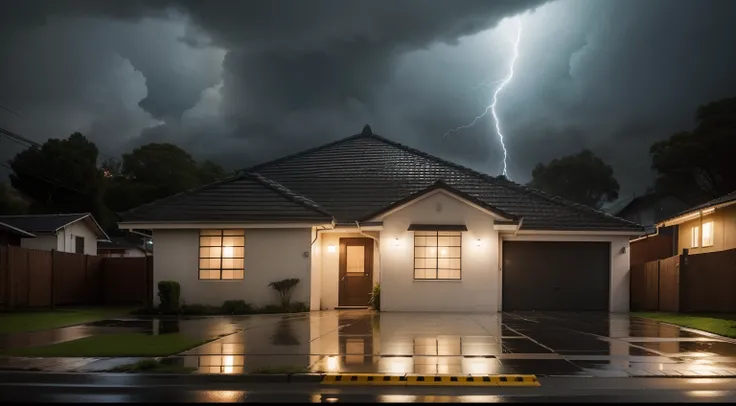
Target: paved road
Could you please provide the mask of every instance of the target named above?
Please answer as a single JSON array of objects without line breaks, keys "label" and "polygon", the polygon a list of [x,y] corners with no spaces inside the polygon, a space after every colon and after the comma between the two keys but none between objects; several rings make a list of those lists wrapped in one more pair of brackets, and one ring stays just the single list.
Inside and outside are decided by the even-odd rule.
[{"label": "paved road", "polygon": [[541,388],[469,388],[447,387],[430,388],[372,387],[329,387],[317,384],[216,382],[205,380],[183,384],[179,380],[162,378],[151,379],[128,375],[108,375],[104,379],[91,375],[17,374],[13,376],[4,375],[0,381],[0,401],[5,402],[252,402],[503,402],[736,402],[736,379],[724,378],[713,379],[709,378],[688,379],[668,378],[543,378]]}]

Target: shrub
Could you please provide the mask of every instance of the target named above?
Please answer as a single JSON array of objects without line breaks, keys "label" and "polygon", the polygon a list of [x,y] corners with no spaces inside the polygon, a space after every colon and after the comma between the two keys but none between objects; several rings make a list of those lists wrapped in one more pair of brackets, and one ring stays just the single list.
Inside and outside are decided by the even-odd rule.
[{"label": "shrub", "polygon": [[380,312],[380,284],[379,284],[374,285],[374,286],[370,296],[369,302],[369,306],[375,310]]},{"label": "shrub", "polygon": [[226,300],[221,307],[223,313],[228,314],[236,315],[249,314],[253,312],[253,309],[251,305],[242,300]]},{"label": "shrub", "polygon": [[269,286],[273,288],[277,292],[282,309],[290,309],[291,296],[295,287],[301,280],[297,278],[290,278],[286,279],[269,283]]},{"label": "shrub", "polygon": [[158,284],[158,295],[160,302],[159,309],[163,312],[175,312],[179,310],[180,285],[175,281],[160,281]]},{"label": "shrub", "polygon": [[197,304],[193,304],[189,305],[181,305],[181,314],[188,315],[214,315],[222,313],[221,307],[217,306],[212,306]]},{"label": "shrub", "polygon": [[259,307],[256,311],[256,313],[263,314],[284,313],[288,312],[280,305],[275,305],[271,304],[273,305],[268,305],[261,307]]}]

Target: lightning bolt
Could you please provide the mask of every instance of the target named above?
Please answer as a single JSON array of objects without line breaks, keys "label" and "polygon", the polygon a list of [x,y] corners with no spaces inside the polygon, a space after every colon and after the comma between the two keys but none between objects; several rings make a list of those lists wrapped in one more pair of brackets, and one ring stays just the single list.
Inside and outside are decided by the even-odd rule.
[{"label": "lightning bolt", "polygon": [[507,161],[508,153],[504,143],[504,136],[502,132],[499,118],[496,111],[496,107],[498,103],[498,95],[513,78],[514,74],[514,68],[519,55],[518,48],[520,42],[522,29],[521,21],[516,17],[517,28],[516,37],[513,43],[513,55],[510,62],[508,74],[504,79],[500,80],[500,84],[496,88],[493,94],[492,103],[486,107],[482,113],[476,117],[469,123],[457,127],[447,131],[443,136],[443,141],[448,135],[473,126],[481,119],[487,115],[490,110],[494,120],[495,129],[503,150],[503,175],[510,179],[507,170]]}]

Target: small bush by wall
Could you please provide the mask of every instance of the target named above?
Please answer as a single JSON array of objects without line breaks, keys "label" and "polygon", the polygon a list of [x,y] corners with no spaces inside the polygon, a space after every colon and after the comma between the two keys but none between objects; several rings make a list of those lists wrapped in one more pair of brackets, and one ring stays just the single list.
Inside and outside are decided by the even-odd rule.
[{"label": "small bush by wall", "polygon": [[160,302],[160,310],[164,312],[175,312],[179,310],[180,288],[180,284],[175,281],[160,281],[158,284],[158,295]]}]

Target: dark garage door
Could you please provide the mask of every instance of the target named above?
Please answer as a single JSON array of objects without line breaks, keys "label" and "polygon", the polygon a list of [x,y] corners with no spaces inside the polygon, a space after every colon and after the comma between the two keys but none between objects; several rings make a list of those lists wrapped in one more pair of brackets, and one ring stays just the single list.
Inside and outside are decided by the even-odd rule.
[{"label": "dark garage door", "polygon": [[503,283],[502,290],[504,311],[521,310],[599,311],[609,311],[610,251],[609,243],[591,242],[528,242],[503,242]]}]

